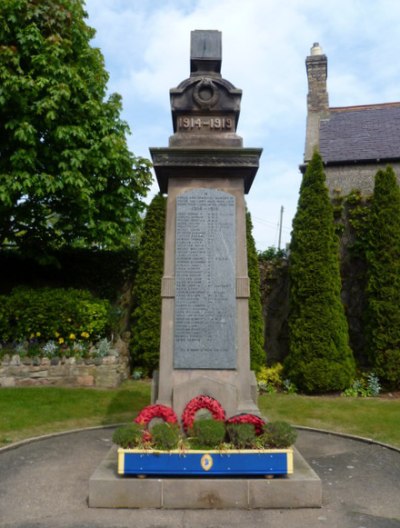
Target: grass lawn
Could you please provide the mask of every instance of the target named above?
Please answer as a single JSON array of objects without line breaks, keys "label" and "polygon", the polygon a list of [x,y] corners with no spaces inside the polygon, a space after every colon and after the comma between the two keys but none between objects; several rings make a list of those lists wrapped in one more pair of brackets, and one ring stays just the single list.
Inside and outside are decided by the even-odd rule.
[{"label": "grass lawn", "polygon": [[[0,447],[19,440],[48,433],[83,427],[102,425],[131,421],[140,409],[150,402],[150,383],[142,381],[128,381],[118,389],[107,390],[58,388],[50,387],[8,388],[0,388]],[[323,397],[278,394],[264,395],[259,398],[259,405],[263,414],[271,420],[284,420],[296,425],[300,425],[359,435],[391,444],[400,447],[400,399]]]},{"label": "grass lawn", "polygon": [[131,421],[138,411],[150,402],[150,386],[148,382],[137,381],[124,383],[117,389],[106,390],[44,387],[8,388],[0,388],[0,447],[25,438],[77,428],[125,422]]},{"label": "grass lawn", "polygon": [[270,420],[284,420],[294,425],[299,425],[362,436],[400,447],[400,399],[368,398],[353,398],[343,397],[287,395],[283,394],[272,394],[259,397],[259,406],[262,414]]}]

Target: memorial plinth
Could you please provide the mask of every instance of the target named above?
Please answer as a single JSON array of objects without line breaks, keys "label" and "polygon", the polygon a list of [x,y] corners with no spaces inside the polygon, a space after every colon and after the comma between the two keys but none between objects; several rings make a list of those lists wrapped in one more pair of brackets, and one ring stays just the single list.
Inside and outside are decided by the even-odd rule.
[{"label": "memorial plinth", "polygon": [[216,398],[226,410],[228,417],[240,413],[259,413],[256,401],[256,383],[250,367],[248,299],[250,291],[247,264],[245,206],[244,196],[250,189],[258,168],[261,149],[244,149],[242,138],[235,133],[240,111],[241,92],[221,76],[221,34],[217,31],[193,31],[192,36],[190,77],[170,92],[174,135],[169,138],[169,147],[150,149],[160,191],[168,194],[162,298],[160,365],[157,385],[153,392],[156,403],[172,406],[179,417],[189,400],[201,394]]}]

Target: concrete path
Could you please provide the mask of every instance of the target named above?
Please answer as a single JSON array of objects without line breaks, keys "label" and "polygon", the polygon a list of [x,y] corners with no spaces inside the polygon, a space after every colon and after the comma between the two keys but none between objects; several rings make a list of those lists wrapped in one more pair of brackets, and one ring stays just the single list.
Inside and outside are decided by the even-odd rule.
[{"label": "concrete path", "polygon": [[251,528],[255,527],[284,528],[400,528],[400,453],[380,446],[327,434],[300,430],[296,446],[322,479],[323,493],[323,507],[319,509],[281,510],[196,510],[188,511],[91,509],[87,507],[88,479],[111,447],[112,429],[100,429],[59,436],[35,442],[10,450],[0,452],[0,528],[123,528]]}]

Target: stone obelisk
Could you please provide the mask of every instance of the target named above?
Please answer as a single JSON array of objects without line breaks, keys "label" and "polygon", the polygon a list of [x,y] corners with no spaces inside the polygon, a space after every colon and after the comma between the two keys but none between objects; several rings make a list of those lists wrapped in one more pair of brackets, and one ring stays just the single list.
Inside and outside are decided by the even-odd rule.
[{"label": "stone obelisk", "polygon": [[165,245],[164,269],[161,289],[162,303],[160,362],[158,378],[153,391],[153,401],[173,407],[180,417],[187,402],[202,393],[216,398],[225,409],[228,416],[246,412],[257,413],[255,377],[250,368],[248,297],[250,292],[247,264],[245,206],[244,195],[249,192],[258,168],[261,149],[244,148],[242,138],[236,134],[242,92],[221,76],[221,33],[217,31],[192,31],[191,39],[190,77],[170,91],[174,135],[170,136],[168,148],[150,148],[160,191],[168,194]]}]

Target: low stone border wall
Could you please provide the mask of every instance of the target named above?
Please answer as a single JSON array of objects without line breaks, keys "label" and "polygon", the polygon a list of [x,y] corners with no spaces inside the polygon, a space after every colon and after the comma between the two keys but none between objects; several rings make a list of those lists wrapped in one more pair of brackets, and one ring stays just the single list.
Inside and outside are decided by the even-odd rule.
[{"label": "low stone border wall", "polygon": [[109,388],[117,387],[121,382],[129,377],[129,356],[127,344],[120,339],[113,347],[110,354],[102,358],[85,359],[69,358],[37,358],[21,357],[17,354],[10,356],[6,354],[0,362],[0,387],[45,386],[86,387]]}]

